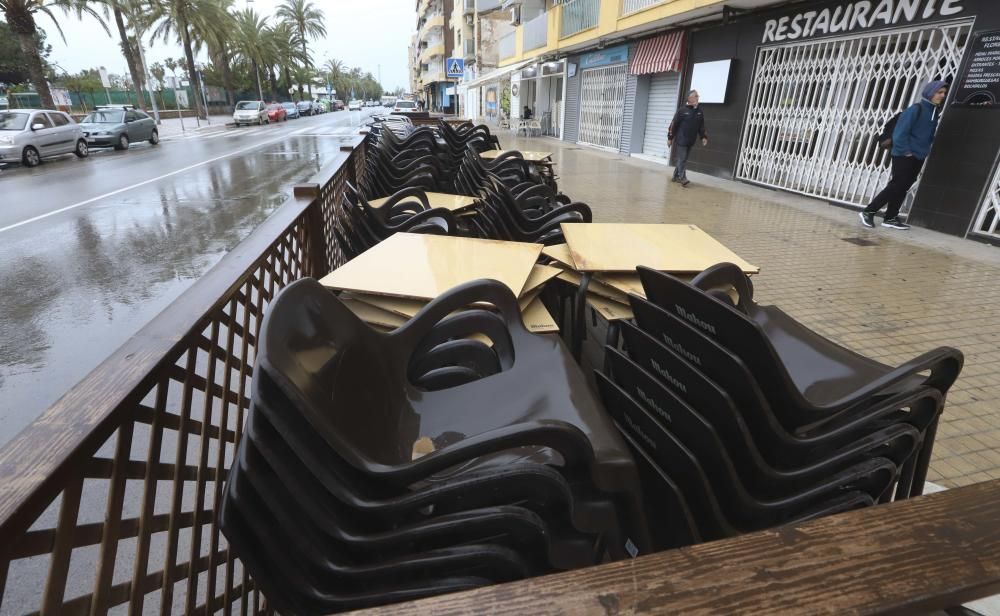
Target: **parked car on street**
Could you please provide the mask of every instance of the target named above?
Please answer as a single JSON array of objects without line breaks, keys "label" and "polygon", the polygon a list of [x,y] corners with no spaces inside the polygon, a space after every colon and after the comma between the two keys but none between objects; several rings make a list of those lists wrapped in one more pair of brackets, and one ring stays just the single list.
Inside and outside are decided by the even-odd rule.
[{"label": "parked car on street", "polygon": [[303,100],[296,103],[298,109],[301,116],[310,116],[315,115],[316,111],[314,107],[312,102],[307,100]]},{"label": "parked car on street", "polygon": [[362,108],[362,101],[358,100],[351,100],[348,105],[348,111],[360,111]]},{"label": "parked car on street", "polygon": [[418,110],[416,101],[402,100],[397,100],[392,109],[392,112],[413,112]]},{"label": "parked car on street", "polygon": [[89,149],[81,127],[66,113],[50,110],[13,109],[0,112],[0,163],[20,163],[30,167],[37,166],[43,158],[72,153],[81,158],[89,156]]},{"label": "parked car on street", "polygon": [[0,111],[4,111],[9,109],[10,105],[8,98],[4,96],[0,96]]},{"label": "parked car on street", "polygon": [[267,106],[268,120],[272,122],[278,122],[287,120],[287,114],[284,108],[281,104],[273,103]]},{"label": "parked car on street", "polygon": [[239,101],[236,106],[233,116],[233,122],[239,126],[253,124],[262,125],[268,123],[268,114],[265,105],[262,101]]},{"label": "parked car on street", "polygon": [[341,111],[345,109],[345,105],[343,100],[335,99],[333,103],[333,110],[336,111]]},{"label": "parked car on street", "polygon": [[96,110],[84,117],[80,125],[89,147],[113,147],[117,150],[127,150],[132,142],[148,141],[154,146],[160,142],[155,120],[142,111],[129,106],[99,106]]},{"label": "parked car on street", "polygon": [[301,117],[297,107],[296,103],[292,102],[285,102],[281,104],[286,113],[286,119],[297,119]]}]

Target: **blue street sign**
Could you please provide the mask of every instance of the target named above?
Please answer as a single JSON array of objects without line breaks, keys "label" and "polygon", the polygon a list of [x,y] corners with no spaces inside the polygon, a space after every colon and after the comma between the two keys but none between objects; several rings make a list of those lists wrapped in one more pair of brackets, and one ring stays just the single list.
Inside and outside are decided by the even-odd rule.
[{"label": "blue street sign", "polygon": [[464,59],[460,58],[448,58],[446,62],[446,73],[448,77],[462,77],[464,74]]},{"label": "blue street sign", "polygon": [[326,92],[328,96],[331,95],[332,91],[332,87],[331,84],[327,83],[326,86]]}]

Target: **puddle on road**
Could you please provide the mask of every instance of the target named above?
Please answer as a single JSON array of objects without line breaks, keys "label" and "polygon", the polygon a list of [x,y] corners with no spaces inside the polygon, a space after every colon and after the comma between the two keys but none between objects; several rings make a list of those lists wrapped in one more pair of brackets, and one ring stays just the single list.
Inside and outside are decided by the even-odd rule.
[{"label": "puddle on road", "polygon": [[228,158],[5,233],[0,248],[0,332],[4,338],[0,358],[0,447],[191,285],[281,205],[289,197],[292,185],[310,178],[339,153],[339,139],[296,138],[289,143],[277,143],[244,156]]}]

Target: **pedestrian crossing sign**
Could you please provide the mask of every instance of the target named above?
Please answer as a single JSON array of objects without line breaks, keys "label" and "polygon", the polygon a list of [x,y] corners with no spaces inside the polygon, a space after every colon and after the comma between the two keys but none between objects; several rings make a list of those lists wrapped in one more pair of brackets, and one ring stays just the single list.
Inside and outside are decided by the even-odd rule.
[{"label": "pedestrian crossing sign", "polygon": [[446,65],[447,70],[446,72],[448,77],[462,77],[464,74],[464,59],[460,58],[448,58]]}]

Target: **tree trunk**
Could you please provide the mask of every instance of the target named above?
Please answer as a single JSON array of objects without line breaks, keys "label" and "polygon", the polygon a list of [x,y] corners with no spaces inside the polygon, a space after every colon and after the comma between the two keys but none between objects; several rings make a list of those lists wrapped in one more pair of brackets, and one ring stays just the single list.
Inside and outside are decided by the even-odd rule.
[{"label": "tree trunk", "polygon": [[129,39],[125,25],[123,16],[116,2],[113,6],[113,11],[116,23],[121,40],[121,45],[133,83],[133,87],[137,98],[138,107],[144,110],[146,107],[144,98],[143,87],[145,80],[139,71],[133,47]]},{"label": "tree trunk", "polygon": [[185,16],[181,15],[178,25],[181,33],[188,73],[193,92],[196,113],[199,118],[206,119],[207,115],[201,104],[201,94],[200,81],[195,62],[188,24]]},{"label": "tree trunk", "polygon": [[42,108],[54,109],[54,104],[48,84],[45,78],[43,65],[37,49],[36,38],[36,27],[32,15],[26,11],[16,13],[8,8],[4,14],[9,27],[16,36],[22,52],[27,62],[27,67],[30,78],[40,98]]},{"label": "tree trunk", "polygon": [[290,90],[292,86],[290,71],[289,67],[286,65],[282,67],[284,83],[284,90],[290,97]]},{"label": "tree trunk", "polygon": [[272,92],[275,101],[280,100],[279,84],[273,66],[268,66],[267,72],[268,74],[268,79]]},{"label": "tree trunk", "polygon": [[[308,73],[310,69],[310,62],[309,62],[304,30],[300,30],[300,35],[302,42],[303,60]],[[312,99],[312,78],[310,77],[307,84],[310,100]]]},{"label": "tree trunk", "polygon": [[231,108],[233,108],[235,104],[235,93],[232,84],[233,79],[230,64],[230,59],[227,53],[223,50],[220,55],[221,59],[221,67],[225,91],[226,89],[227,105]]},{"label": "tree trunk", "polygon": [[252,67],[256,81],[259,96],[261,101],[263,101],[263,94],[261,84],[259,67],[256,60],[252,60]]}]

